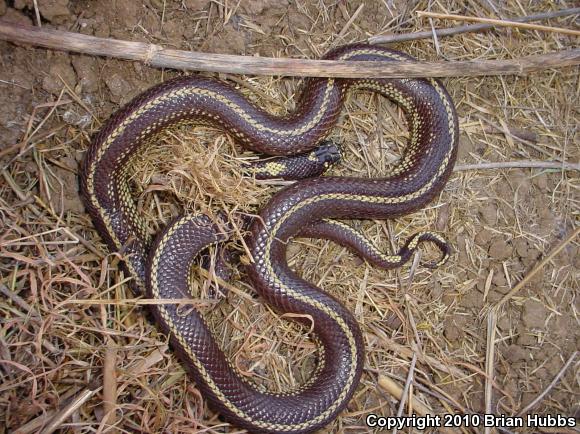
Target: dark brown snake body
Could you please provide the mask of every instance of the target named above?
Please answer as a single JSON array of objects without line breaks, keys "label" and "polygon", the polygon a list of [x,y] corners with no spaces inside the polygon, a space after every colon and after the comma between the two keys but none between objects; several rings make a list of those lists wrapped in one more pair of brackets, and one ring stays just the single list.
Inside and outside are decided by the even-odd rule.
[{"label": "dark brown snake body", "polygon": [[[185,216],[172,223],[153,243],[140,218],[128,184],[130,161],[164,129],[182,122],[209,123],[230,133],[246,148],[271,155],[291,155],[312,150],[337,122],[347,90],[355,88],[378,92],[400,104],[405,112],[410,132],[409,142],[401,161],[387,177],[379,179],[325,177],[302,180],[278,192],[262,210],[253,224],[248,242],[254,263],[248,267],[248,274],[257,292],[278,311],[311,315],[313,335],[320,346],[318,365],[310,380],[298,389],[280,394],[261,391],[241,377],[230,364],[197,311],[182,315],[175,304],[154,305],[154,316],[209,402],[232,423],[254,432],[300,433],[313,431],[327,424],[345,407],[357,386],[363,367],[363,341],[357,321],[335,298],[295,274],[286,262],[286,245],[293,237],[306,236],[331,239],[353,248],[374,264],[387,268],[399,266],[408,259],[419,242],[428,240],[436,243],[447,256],[447,246],[440,237],[429,232],[417,233],[396,255],[385,255],[371,246],[357,233],[336,219],[385,219],[406,214],[423,207],[441,191],[451,172],[456,156],[458,128],[453,102],[439,81],[431,79],[308,79],[296,112],[284,118],[275,117],[258,108],[230,86],[214,79],[193,76],[175,79],[157,86],[139,96],[113,116],[96,136],[87,153],[81,173],[81,187],[86,206],[96,227],[113,251],[124,251],[127,271],[134,277],[137,290],[147,288],[148,295],[160,299],[178,299],[189,296],[189,269],[196,255],[207,246],[224,239],[213,222],[206,216]],[[364,45],[349,45],[326,54],[325,59],[386,61],[408,59],[407,55],[382,48]]]}]

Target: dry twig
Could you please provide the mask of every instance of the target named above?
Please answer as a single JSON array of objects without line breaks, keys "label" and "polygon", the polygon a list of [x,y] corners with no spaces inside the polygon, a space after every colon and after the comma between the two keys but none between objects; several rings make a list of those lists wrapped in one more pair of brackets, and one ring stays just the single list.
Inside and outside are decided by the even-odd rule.
[{"label": "dry twig", "polygon": [[576,350],[569,358],[554,378],[546,388],[531,402],[517,413],[517,416],[521,416],[524,415],[538,404],[546,395],[558,382],[580,353]]},{"label": "dry twig", "polygon": [[[496,25],[481,23],[447,28],[401,34],[383,35],[374,36],[369,38],[368,42],[374,44],[381,44],[410,41],[422,39],[431,39],[435,34],[438,38],[447,36],[451,36],[463,33],[471,33],[494,29]],[[526,22],[580,14],[580,8],[570,8],[561,10],[547,12],[520,17],[511,19],[511,21],[521,23]]]},{"label": "dry twig", "polygon": [[523,29],[559,33],[574,36],[580,36],[580,31],[570,29],[547,26],[516,21],[511,21],[469,16],[449,14],[445,14],[422,11],[418,11],[417,16],[422,17],[458,20],[472,22],[488,23],[496,26],[520,28]]},{"label": "dry twig", "polygon": [[123,59],[141,61],[156,67],[257,75],[307,76],[330,77],[436,77],[523,74],[539,70],[580,64],[580,49],[573,49],[507,60],[500,60],[441,62],[390,62],[314,60],[271,58],[192,52],[168,49],[152,44],[95,37],[81,34],[50,29],[32,27],[0,22],[0,39],[29,44],[55,49]]}]

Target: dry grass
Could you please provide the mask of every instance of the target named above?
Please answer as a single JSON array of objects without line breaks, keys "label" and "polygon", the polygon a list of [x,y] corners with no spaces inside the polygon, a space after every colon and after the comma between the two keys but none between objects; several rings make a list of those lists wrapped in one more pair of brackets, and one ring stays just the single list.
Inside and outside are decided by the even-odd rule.
[{"label": "dry grass", "polygon": [[[458,253],[442,268],[435,271],[410,266],[387,272],[369,266],[341,247],[321,240],[300,240],[289,246],[289,263],[305,278],[339,297],[358,318],[366,340],[365,374],[351,404],[330,429],[339,432],[365,432],[364,418],[369,412],[397,415],[399,401],[379,387],[386,379],[403,389],[412,359],[416,358],[408,403],[417,400],[436,412],[480,412],[486,408],[498,414],[515,414],[544,389],[574,351],[578,341],[578,240],[573,240],[499,310],[493,310],[499,300],[577,224],[579,204],[577,172],[535,168],[457,171],[440,197],[425,209],[394,221],[352,222],[380,247],[389,252],[414,232],[437,227],[455,247]],[[143,301],[133,297],[119,268],[119,255],[108,252],[75,198],[66,198],[79,161],[102,117],[90,112],[92,123],[83,128],[63,122],[67,110],[87,114],[81,94],[64,86],[60,97],[33,110],[21,141],[0,158],[0,279],[0,376],[0,432],[52,432],[114,432],[106,425],[115,421],[118,432],[236,432],[205,407],[204,401],[146,315]],[[455,78],[444,81],[459,110],[461,134],[460,162],[547,161],[579,163],[578,139],[580,83],[577,67],[519,77]],[[250,156],[225,136],[205,128],[170,131],[135,165],[135,196],[153,234],[184,208],[214,215],[219,211],[254,214],[280,186],[275,183],[258,183],[241,175],[241,163]],[[223,347],[243,375],[271,390],[285,390],[306,381],[315,363],[316,347],[308,338],[308,328],[297,325],[262,303],[249,286],[237,280],[225,300],[207,299],[208,274],[198,271],[199,306]],[[332,171],[334,175],[379,176],[395,164],[408,136],[399,108],[374,95],[363,93],[351,97],[331,138],[344,144],[346,159]],[[318,57],[331,47],[386,31],[412,31],[428,28],[429,20],[417,20],[412,10],[429,10],[425,1],[405,10],[387,1],[358,7],[295,3],[310,16],[309,28],[292,30],[300,42],[276,53]],[[410,43],[401,48],[420,59],[486,59],[509,58],[571,47],[575,41],[564,36],[533,31],[502,30]],[[235,81],[247,95],[274,113],[290,110],[301,82],[274,78],[247,78]],[[452,2],[434,3],[432,11],[476,15],[513,17],[550,8],[551,1],[533,7],[515,2],[505,7],[491,1]],[[574,363],[532,411],[573,415],[580,398]],[[259,19],[214,1],[208,12],[196,16],[194,24],[214,36],[238,12],[244,30],[260,34]],[[521,312],[528,300],[536,300],[546,312],[543,327],[527,327]],[[509,358],[515,344],[528,355],[523,363]],[[376,7],[388,16],[380,23],[370,23]],[[573,20],[551,20],[553,27],[574,27]],[[568,337],[562,336],[560,318],[570,318]],[[532,335],[532,342],[524,345],[522,335]],[[243,252],[239,238],[231,242]]]}]

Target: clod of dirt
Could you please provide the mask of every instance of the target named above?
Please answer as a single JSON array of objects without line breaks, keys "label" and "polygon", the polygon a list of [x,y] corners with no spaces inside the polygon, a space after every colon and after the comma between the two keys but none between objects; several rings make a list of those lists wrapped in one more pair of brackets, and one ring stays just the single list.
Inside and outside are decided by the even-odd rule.
[{"label": "clod of dirt", "polygon": [[[77,213],[83,212],[84,208],[79,196],[78,187],[78,182],[76,174],[71,170],[66,170],[59,167],[52,169],[60,182],[57,181],[50,184],[51,196],[50,200],[56,213],[58,214],[69,211]],[[61,160],[68,166],[75,169],[78,167],[75,159],[71,157]]]},{"label": "clod of dirt", "polygon": [[539,189],[543,192],[546,192],[548,189],[548,178],[546,174],[542,172],[542,174],[536,176],[532,178],[532,183]]},{"label": "clod of dirt", "polygon": [[492,226],[497,224],[498,218],[497,214],[498,210],[497,206],[493,203],[488,203],[483,206],[479,208],[478,212],[483,222],[488,225]]},{"label": "clod of dirt", "polygon": [[238,54],[242,55],[246,53],[247,45],[250,42],[251,34],[242,31],[238,31],[229,26],[223,29],[217,37],[212,39],[207,45],[207,49],[213,52],[233,54]]},{"label": "clod of dirt", "polygon": [[95,58],[88,56],[74,56],[72,59],[72,64],[81,84],[83,92],[96,92],[98,89],[98,81],[99,77],[98,70],[98,62]]},{"label": "clod of dirt", "polygon": [[105,82],[111,94],[111,101],[119,103],[128,95],[131,90],[130,84],[119,74],[114,74],[111,76],[106,78]]},{"label": "clod of dirt", "polygon": [[500,316],[497,321],[497,325],[498,329],[504,332],[508,332],[511,328],[511,322],[509,317],[507,316]]},{"label": "clod of dirt", "polygon": [[525,325],[520,323],[517,328],[518,337],[517,340],[517,344],[521,346],[533,346],[537,344],[537,337],[533,335],[530,331]]},{"label": "clod of dirt", "polygon": [[504,353],[506,357],[510,362],[514,363],[527,360],[529,357],[529,352],[520,346],[513,344],[508,347]]},{"label": "clod of dirt", "polygon": [[481,309],[484,303],[483,298],[483,294],[476,290],[472,290],[461,296],[460,306],[467,308],[474,308]]},{"label": "clod of dirt", "polygon": [[565,313],[560,315],[555,316],[553,323],[550,323],[550,331],[560,338],[563,339],[571,339],[570,330],[574,330],[575,326],[575,320],[571,314]]},{"label": "clod of dirt", "polygon": [[475,239],[474,238],[476,244],[483,247],[488,246],[491,240],[492,240],[493,234],[492,232],[486,229],[482,229],[476,234]]},{"label": "clod of dirt", "polygon": [[503,287],[507,286],[507,280],[504,273],[500,270],[495,270],[495,272],[492,278],[492,284],[498,287]]},{"label": "clod of dirt", "polygon": [[446,318],[444,322],[444,334],[447,340],[453,343],[461,341],[464,336],[464,328],[467,326],[468,322],[465,316],[461,315],[454,315]]},{"label": "clod of dirt", "polygon": [[19,11],[15,9],[10,8],[6,8],[5,12],[2,15],[2,21],[9,23],[16,24],[28,25],[28,26],[32,25],[32,20],[28,17]]},{"label": "clod of dirt", "polygon": [[522,238],[517,238],[513,243],[515,250],[519,257],[527,257],[530,253],[529,249],[529,245],[526,239]]},{"label": "clod of dirt", "polygon": [[69,0],[38,0],[38,8],[41,15],[50,22],[59,23],[63,21],[61,20],[71,14],[68,8]]},{"label": "clod of dirt", "polygon": [[63,80],[72,90],[76,85],[77,79],[76,74],[67,57],[59,57],[54,59],[54,61],[49,70],[49,75],[44,77],[42,84],[43,89],[50,93],[57,94],[64,88]]},{"label": "clod of dirt", "polygon": [[502,238],[498,238],[491,242],[488,252],[489,256],[494,259],[501,261],[506,259],[511,256],[513,252],[513,248],[507,241]]},{"label": "clod of dirt", "polygon": [[113,32],[114,37],[120,37],[124,31],[121,27],[130,28],[136,26],[139,22],[140,2],[130,1],[124,1],[120,2],[117,2],[116,9],[117,7],[117,12],[116,17],[119,21],[119,25],[115,26],[118,30]]},{"label": "clod of dirt", "polygon": [[81,128],[86,128],[90,125],[91,119],[91,115],[87,113],[82,113],[75,107],[65,111],[62,115],[63,120],[70,125],[77,126]]},{"label": "clod of dirt", "polygon": [[549,312],[543,304],[537,301],[533,300],[529,300],[524,303],[523,310],[521,317],[524,326],[530,329],[544,328],[547,316],[548,316]]}]

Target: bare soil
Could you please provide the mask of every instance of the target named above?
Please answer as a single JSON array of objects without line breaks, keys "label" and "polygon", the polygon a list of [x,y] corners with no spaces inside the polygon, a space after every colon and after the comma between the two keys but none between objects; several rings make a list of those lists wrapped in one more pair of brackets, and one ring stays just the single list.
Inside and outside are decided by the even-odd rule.
[{"label": "bare soil", "polygon": [[[62,432],[105,432],[110,422],[121,432],[236,432],[208,407],[146,314],[147,307],[136,301],[118,267],[119,255],[109,253],[95,231],[78,197],[77,170],[91,137],[111,114],[145,89],[183,72],[154,69],[143,64],[32,48],[0,41],[0,309],[0,432],[39,433],[86,391],[91,395],[55,426]],[[514,415],[548,389],[528,413],[580,416],[580,380],[577,360],[559,377],[564,364],[580,347],[578,280],[580,263],[578,240],[571,241],[496,312],[497,303],[579,224],[578,172],[536,168],[456,171],[444,191],[427,209],[393,221],[351,222],[387,252],[417,231],[436,228],[457,250],[447,265],[433,271],[409,265],[394,271],[377,270],[329,241],[301,240],[290,245],[289,262],[300,274],[338,297],[357,315],[364,333],[367,355],[363,378],[354,399],[327,432],[367,432],[363,418],[371,412],[387,416],[396,414],[400,402],[377,385],[383,375],[403,387],[413,353],[419,355],[411,394],[438,413],[486,412],[485,386],[491,384],[490,408],[496,414]],[[440,1],[435,3],[392,1],[345,2],[272,0],[226,1],[107,0],[103,1],[37,0],[42,26],[105,37],[158,43],[168,47],[231,54],[317,58],[332,47],[382,33],[430,29],[429,21],[416,18],[416,9],[491,17],[511,17],[554,9],[555,2]],[[562,68],[520,77],[455,78],[443,80],[455,101],[461,122],[459,164],[512,161],[579,161],[579,68]],[[239,165],[250,156],[225,135],[204,127],[170,132],[135,167],[136,196],[153,233],[184,208],[215,214],[219,209],[255,213],[281,185],[243,178]],[[200,307],[233,362],[249,380],[273,390],[286,390],[306,381],[316,361],[316,348],[305,327],[298,326],[265,306],[248,285],[237,282],[224,299],[209,299],[207,275],[198,271]],[[345,159],[332,173],[376,177],[397,163],[408,134],[399,108],[373,94],[353,94],[331,138],[344,145]],[[395,46],[422,60],[449,60],[509,58],[574,47],[577,40],[557,34],[503,29],[491,32],[420,41]],[[271,77],[244,77],[231,82],[259,104],[280,115],[292,109],[301,81]],[[0,1],[0,20],[37,24],[33,0]],[[578,29],[578,21],[566,18],[548,21],[548,25]],[[492,369],[486,371],[486,361],[493,357]],[[428,247],[422,257],[436,253]]]}]

